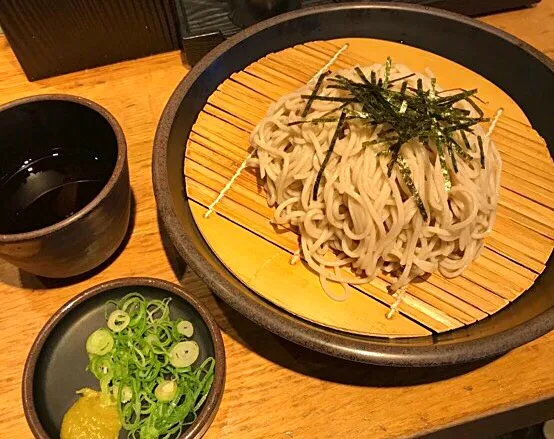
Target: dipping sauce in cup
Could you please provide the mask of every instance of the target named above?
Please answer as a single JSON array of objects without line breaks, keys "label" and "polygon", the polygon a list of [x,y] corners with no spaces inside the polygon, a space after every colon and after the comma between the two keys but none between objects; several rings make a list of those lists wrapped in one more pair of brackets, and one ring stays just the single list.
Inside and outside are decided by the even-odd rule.
[{"label": "dipping sauce in cup", "polygon": [[22,99],[0,107],[0,150],[2,157],[0,166],[0,256],[24,270],[46,277],[68,277],[78,275],[95,268],[111,256],[123,241],[129,224],[130,208],[130,191],[125,139],[118,123],[104,108],[83,98],[63,95],[44,95]]}]

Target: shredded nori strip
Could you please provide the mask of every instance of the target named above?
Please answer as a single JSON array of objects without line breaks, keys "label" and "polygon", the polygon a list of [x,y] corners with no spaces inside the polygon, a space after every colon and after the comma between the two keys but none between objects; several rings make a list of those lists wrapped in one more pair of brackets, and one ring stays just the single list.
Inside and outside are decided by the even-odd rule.
[{"label": "shredded nori strip", "polygon": [[413,73],[406,75],[402,77],[397,78],[393,80],[388,80],[389,86],[399,81],[405,81],[405,80],[410,78],[416,75],[414,74],[416,73]]},{"label": "shredded nori strip", "polygon": [[402,84],[401,88],[400,93],[402,96],[405,95],[407,88],[408,83],[405,80]]},{"label": "shredded nori strip", "polygon": [[443,145],[440,139],[437,136],[434,140],[438,155],[444,182],[445,192],[450,192],[452,184],[446,163],[445,154],[444,155]]},{"label": "shredded nori strip", "polygon": [[[329,117],[327,118],[323,117],[321,118],[317,118],[309,120],[302,120],[291,122],[288,123],[288,126],[301,125],[299,124],[310,123],[315,123],[315,124],[319,123],[336,122],[337,118],[333,117]],[[348,120],[357,119],[360,117],[354,116],[347,116],[345,119]]]},{"label": "shredded nori strip", "polygon": [[485,169],[485,158],[483,146],[483,141],[481,136],[479,136],[477,137],[480,155],[480,164],[482,169]]},{"label": "shredded nori strip", "polygon": [[301,95],[301,98],[306,99],[317,100],[334,102],[355,103],[356,101],[355,99],[351,98],[336,97],[326,96]]},{"label": "shredded nori strip", "polygon": [[355,70],[358,75],[363,81],[365,84],[369,85],[370,83],[370,82],[367,78],[363,72],[360,68],[360,67],[356,66],[355,69]]},{"label": "shredded nori strip", "polygon": [[320,75],[313,90],[311,95],[308,100],[304,109],[301,116],[305,118],[307,116],[310,109],[312,105],[314,96],[316,96],[326,76],[330,75],[330,71],[326,71]]},{"label": "shredded nori strip", "polygon": [[473,100],[468,97],[468,98],[465,99],[474,109],[478,114],[480,118],[484,116],[484,113],[480,108]]},{"label": "shredded nori strip", "polygon": [[435,99],[436,95],[436,88],[435,90],[436,84],[436,79],[434,76],[430,81],[431,85],[430,96],[431,99]]},{"label": "shredded nori strip", "polygon": [[336,142],[337,141],[346,117],[346,112],[343,110],[341,113],[337,126],[332,139],[330,143],[329,148],[319,170],[314,185],[312,198],[315,202],[317,199],[317,195],[322,176],[327,165],[329,161],[330,157],[333,152]]},{"label": "shredded nori strip", "polygon": [[[337,130],[315,182],[313,196],[315,200],[322,175],[332,152],[337,138],[346,120],[358,119],[372,126],[385,125],[389,128],[376,141],[365,142],[364,146],[372,144],[384,144],[390,159],[387,165],[389,177],[395,165],[399,166],[406,183],[410,187],[406,175],[411,179],[411,175],[406,172],[406,161],[400,162],[402,146],[413,139],[417,139],[429,148],[432,141],[439,157],[445,190],[450,191],[452,184],[445,154],[449,155],[453,173],[458,173],[458,157],[468,162],[473,159],[468,152],[472,150],[466,132],[471,132],[474,125],[488,121],[475,101],[483,102],[477,95],[477,89],[466,90],[458,88],[449,90],[455,94],[445,95],[446,90],[436,92],[435,85],[436,80],[432,77],[430,89],[424,91],[422,79],[418,78],[416,88],[409,86],[406,80],[414,76],[413,73],[396,79],[390,80],[391,61],[388,57],[385,69],[385,78],[377,80],[376,72],[372,71],[368,79],[359,66],[354,68],[359,80],[352,80],[340,75],[329,77],[326,87],[347,91],[347,96],[339,97],[318,95],[318,85],[311,95],[301,95],[308,103],[317,100],[342,103],[338,107],[328,112],[322,118],[292,122],[288,125],[295,125],[309,122],[313,123],[338,121]],[[471,116],[471,111],[453,106],[463,101],[470,105],[477,116]],[[478,137],[481,159],[481,168],[485,166],[482,137]],[[462,146],[452,136],[458,131],[464,144]],[[394,89],[393,85],[402,80],[400,90]],[[422,215],[428,218],[421,205],[417,203]],[[341,110],[340,117],[332,116]],[[410,189],[415,198],[417,192]]]},{"label": "shredded nori strip", "polygon": [[447,144],[447,150],[452,163],[452,166],[455,173],[458,173],[458,168],[455,153],[454,155],[454,150],[451,143]]},{"label": "shredded nori strip", "polygon": [[467,151],[464,150],[450,135],[446,135],[446,137],[450,145],[464,160],[469,162],[472,158]]},{"label": "shredded nori strip", "polygon": [[460,131],[462,139],[466,148],[471,151],[471,146],[467,137],[464,130],[462,130]]},{"label": "shredded nori strip", "polygon": [[389,57],[388,56],[385,65],[385,77],[383,83],[383,88],[387,89],[389,85],[390,73],[392,65],[392,59]]},{"label": "shredded nori strip", "polygon": [[402,176],[406,185],[409,189],[423,218],[424,221],[427,221],[428,215],[424,205],[422,201],[418,191],[413,181],[411,171],[407,163],[402,155],[399,155],[397,161]]},{"label": "shredded nori strip", "polygon": [[[402,177],[406,185],[410,191],[422,216],[425,222],[428,218],[428,215],[422,200],[417,189],[413,180],[411,170],[408,165],[404,157],[399,153],[397,160],[398,166]],[[386,149],[378,151],[377,156],[390,155],[390,152]],[[370,142],[364,142],[362,146],[366,146],[376,141]]]}]

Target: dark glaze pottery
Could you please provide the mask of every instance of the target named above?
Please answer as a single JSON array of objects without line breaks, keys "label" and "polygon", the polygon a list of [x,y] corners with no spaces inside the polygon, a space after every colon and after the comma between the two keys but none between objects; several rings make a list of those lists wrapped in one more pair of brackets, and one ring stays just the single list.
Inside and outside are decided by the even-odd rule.
[{"label": "dark glaze pottery", "polygon": [[[14,233],[0,229],[0,257],[28,272],[45,277],[64,278],[82,274],[98,266],[112,255],[123,241],[129,224],[131,199],[126,142],[121,128],[113,116],[101,106],[83,98],[65,95],[41,95],[22,99],[0,106],[0,152],[2,159],[0,166],[0,179],[22,163],[28,157],[41,156],[61,146],[75,149],[76,145],[94,153],[108,169],[106,177],[88,203],[68,217],[38,229]],[[67,166],[74,166],[70,159]]]},{"label": "dark glaze pottery", "polygon": [[186,140],[199,113],[214,90],[233,73],[240,70],[269,53],[309,41],[348,37],[368,37],[400,42],[444,56],[481,74],[509,93],[527,115],[532,125],[546,141],[552,154],[554,146],[554,127],[549,109],[554,101],[554,63],[544,55],[518,39],[495,28],[460,15],[436,9],[404,4],[372,3],[331,5],[288,13],[260,23],[238,34],[215,49],[193,68],[177,88],[167,105],[160,121],[156,136],[153,159],[153,180],[160,216],[171,239],[180,254],[217,295],[245,316],[267,329],[285,338],[320,352],[351,360],[382,365],[409,366],[432,366],[468,362],[501,354],[544,334],[554,328],[554,269],[551,257],[545,270],[529,291],[503,310],[476,324],[443,334],[410,339],[388,339],[358,336],[339,332],[303,320],[266,301],[235,278],[209,248],[195,224],[186,196],[185,180],[183,176]]},{"label": "dark glaze pottery", "polygon": [[[111,299],[118,299],[131,292],[138,292],[149,298],[171,298],[170,309],[172,319],[184,318],[192,322],[195,329],[193,337],[200,347],[199,365],[207,356],[213,356],[216,361],[215,375],[211,390],[195,421],[177,439],[198,439],[204,435],[215,417],[223,395],[225,380],[225,353],[221,333],[214,319],[204,306],[181,287],[163,280],[150,278],[124,278],[103,283],[82,292],[59,309],[41,330],[30,351],[23,374],[22,395],[24,412],[32,432],[37,439],[59,439],[61,423],[64,415],[78,397],[74,391],[84,387],[99,388],[98,382],[91,373],[84,370],[89,361],[85,348],[86,339],[94,330],[105,325],[104,314],[104,303]],[[120,438],[127,437],[122,429]]]}]

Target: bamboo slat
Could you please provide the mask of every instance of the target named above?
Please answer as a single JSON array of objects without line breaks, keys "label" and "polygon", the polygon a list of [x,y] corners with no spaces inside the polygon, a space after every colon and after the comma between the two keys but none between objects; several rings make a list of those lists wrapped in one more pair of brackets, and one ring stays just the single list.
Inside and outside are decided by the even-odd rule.
[{"label": "bamboo slat", "polygon": [[[193,213],[207,240],[222,260],[233,259],[240,262],[235,265],[234,273],[254,289],[260,288],[265,291],[264,296],[276,304],[296,315],[298,309],[303,318],[318,323],[323,311],[328,318],[324,323],[328,326],[341,330],[348,326],[349,331],[365,335],[416,336],[429,335],[429,331],[407,318],[400,316],[390,320],[386,319],[387,306],[363,294],[356,294],[352,286],[350,299],[343,302],[336,302],[328,298],[320,300],[321,292],[318,278],[302,265],[293,266],[289,265],[290,253],[264,240],[260,240],[248,230],[218,215],[205,219],[203,215],[207,209],[196,203],[190,203]],[[283,271],[290,272],[286,284],[281,283]],[[263,264],[253,271],[248,268],[261,260]],[[228,246],[228,236],[233,236],[234,246]],[[318,303],[318,310],[311,307],[312,303]],[[256,249],[255,254],[251,250],[253,245]]]},{"label": "bamboo slat", "polygon": [[554,165],[542,138],[526,123],[525,116],[508,95],[479,75],[436,55],[395,43],[353,39],[348,41],[350,48],[332,65],[331,70],[381,62],[393,51],[394,57],[417,71],[429,66],[443,87],[459,86],[479,89],[480,95],[490,103],[483,108],[489,116],[501,105],[507,110],[492,135],[503,159],[502,187],[495,226],[480,255],[461,276],[449,280],[437,273],[409,286],[396,314],[390,320],[385,317],[390,307],[397,300],[387,292],[392,279],[383,273],[370,283],[348,287],[349,298],[343,302],[332,301],[322,291],[317,274],[311,271],[303,261],[293,266],[289,263],[291,255],[298,249],[298,236],[292,227],[271,225],[273,209],[267,206],[264,189],[254,170],[244,170],[215,208],[215,213],[207,219],[203,216],[208,207],[227,184],[248,154],[250,133],[275,100],[303,85],[336,53],[346,40],[312,42],[268,55],[225,80],[210,97],[194,126],[186,145],[185,172],[188,196],[195,220],[208,244],[225,265],[243,282],[266,299],[294,314],[318,324],[357,334],[390,337],[416,337],[450,330],[474,323],[500,310],[527,290],[544,268],[554,245]]}]

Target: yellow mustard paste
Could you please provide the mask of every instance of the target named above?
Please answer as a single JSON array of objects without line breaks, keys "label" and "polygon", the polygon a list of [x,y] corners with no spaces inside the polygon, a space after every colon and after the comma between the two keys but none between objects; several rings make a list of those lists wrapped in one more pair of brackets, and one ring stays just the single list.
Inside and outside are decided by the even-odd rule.
[{"label": "yellow mustard paste", "polygon": [[82,389],[78,393],[82,395],[78,400],[66,413],[63,419],[61,431],[61,439],[117,439],[121,428],[121,425],[117,409],[114,403],[108,400],[99,392],[89,389]]}]

